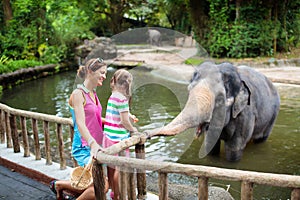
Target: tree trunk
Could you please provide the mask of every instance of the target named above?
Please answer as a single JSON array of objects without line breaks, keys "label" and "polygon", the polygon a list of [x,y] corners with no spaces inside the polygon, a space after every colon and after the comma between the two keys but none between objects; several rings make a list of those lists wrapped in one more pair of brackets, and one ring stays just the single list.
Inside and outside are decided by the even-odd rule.
[{"label": "tree trunk", "polygon": [[[188,10],[190,14],[190,19],[193,29],[194,34],[196,38],[195,38],[199,43],[200,45],[205,39],[206,34],[208,31],[208,8],[209,6],[206,1],[193,0],[189,0],[188,5]],[[198,41],[202,41],[201,43]]]},{"label": "tree trunk", "polygon": [[[273,42],[274,40],[273,45],[273,51],[274,55],[276,55],[277,49],[277,30],[275,29],[274,31],[274,35]],[[277,22],[278,20],[278,8],[277,1],[275,1],[274,4],[274,21]]]},{"label": "tree trunk", "polygon": [[238,21],[240,16],[240,11],[242,0],[236,0],[236,16],[235,20]]},{"label": "tree trunk", "polygon": [[11,19],[13,18],[12,7],[11,8],[10,0],[3,0],[3,4],[4,18],[5,24],[8,24]]}]

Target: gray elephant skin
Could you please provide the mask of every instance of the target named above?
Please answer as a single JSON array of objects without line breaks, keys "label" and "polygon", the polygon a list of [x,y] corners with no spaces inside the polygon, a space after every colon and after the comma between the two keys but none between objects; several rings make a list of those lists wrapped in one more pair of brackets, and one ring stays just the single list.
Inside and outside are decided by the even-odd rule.
[{"label": "gray elephant skin", "polygon": [[157,30],[153,29],[149,29],[148,32],[148,36],[149,36],[148,40],[151,45],[161,46],[161,33]]},{"label": "gray elephant skin", "polygon": [[224,141],[226,159],[230,161],[237,161],[241,159],[244,150],[248,142],[258,143],[266,141],[270,134],[279,112],[280,102],[280,98],[275,87],[269,79],[254,69],[247,66],[240,66],[236,67],[229,63],[216,64],[212,62],[205,62],[196,67],[188,88],[189,96],[184,108],[176,117],[176,118],[167,125],[162,128],[146,131],[149,136],[162,135],[170,136],[180,133],[189,128],[196,128],[196,136],[198,137],[204,133],[204,140],[200,150],[199,156],[216,155],[220,154],[220,141]]}]

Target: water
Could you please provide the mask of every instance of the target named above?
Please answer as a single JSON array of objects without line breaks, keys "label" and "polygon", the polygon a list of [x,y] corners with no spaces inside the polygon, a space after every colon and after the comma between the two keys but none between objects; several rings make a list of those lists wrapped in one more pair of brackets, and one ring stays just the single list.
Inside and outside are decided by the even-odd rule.
[{"label": "water", "polygon": [[[281,98],[281,105],[280,112],[270,138],[264,143],[256,145],[252,144],[248,145],[240,162],[232,163],[225,160],[224,152],[222,149],[220,157],[207,157],[199,159],[198,154],[201,143],[199,140],[193,140],[194,130],[187,130],[186,132],[174,137],[155,137],[146,143],[146,158],[158,161],[167,161],[190,164],[212,166],[236,169],[275,173],[281,173],[295,175],[300,175],[300,158],[299,154],[300,150],[299,140],[300,134],[300,87],[292,87],[281,85],[277,85]],[[139,119],[137,126],[140,131],[156,127],[160,127],[169,122],[180,112],[186,100],[187,95],[186,84],[176,83],[156,77],[149,72],[139,71],[132,71],[136,82],[131,108],[131,112],[136,115]],[[74,87],[76,71],[62,73],[57,75],[28,82],[5,91],[0,99],[1,102],[15,108],[50,114],[65,117],[70,117],[67,101]],[[256,185],[254,187],[254,199],[290,199],[290,189]],[[102,87],[97,89],[97,93],[103,107],[103,111],[102,115],[104,116],[107,100],[110,94],[109,82],[111,75],[114,70],[110,68],[107,79]],[[226,188],[230,186],[229,190],[236,200],[240,198],[240,184],[236,182],[224,181],[210,179],[210,184]],[[170,181],[180,183],[195,185],[197,184],[197,179],[179,175],[169,174]],[[51,133],[54,137],[56,133]]]}]

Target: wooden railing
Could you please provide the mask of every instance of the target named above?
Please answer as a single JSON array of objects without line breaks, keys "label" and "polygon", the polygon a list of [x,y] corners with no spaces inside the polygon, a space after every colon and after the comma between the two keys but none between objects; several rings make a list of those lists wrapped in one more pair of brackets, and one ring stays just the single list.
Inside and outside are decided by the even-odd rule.
[{"label": "wooden railing", "polygon": [[[63,139],[62,126],[64,125],[69,127],[69,132],[71,140],[73,139],[73,127],[72,120],[67,118],[63,118],[52,115],[45,114],[27,111],[12,108],[4,104],[0,104],[0,142],[4,144],[6,136],[7,148],[13,148],[15,153],[20,152],[20,147],[19,134],[18,130],[21,130],[22,140],[24,151],[24,157],[30,156],[30,149],[27,130],[27,126],[26,119],[31,120],[31,124],[32,128],[34,143],[34,152],[37,160],[41,160],[41,148],[39,135],[38,130],[38,123],[41,122],[43,126],[44,141],[46,165],[51,165],[52,161],[50,139],[50,133],[49,124],[53,122],[56,126],[57,146],[59,150],[59,157],[60,169],[66,169],[66,157],[64,153],[65,148]],[[19,118],[20,122],[20,129],[18,128],[17,117]]]},{"label": "wooden railing", "polygon": [[[118,143],[106,149],[105,152],[98,152],[97,159],[93,166],[93,174],[96,198],[98,200],[105,200],[104,187],[104,173],[103,164],[118,166],[120,173],[120,199],[145,199],[147,194],[146,187],[146,176],[145,171],[156,171],[159,175],[158,186],[159,184],[159,199],[164,200],[168,199],[168,173],[183,174],[189,176],[198,177],[198,199],[208,200],[208,182],[209,178],[213,178],[221,180],[227,180],[241,182],[241,200],[249,200],[253,199],[254,184],[291,188],[291,200],[300,200],[300,176],[279,174],[265,173],[247,171],[204,166],[198,165],[190,165],[165,162],[157,162],[145,160],[144,135],[139,134]],[[60,165],[63,170],[66,166],[66,159],[63,153],[64,145],[62,134],[62,124],[69,127],[71,140],[73,136],[72,121],[69,119],[11,108],[5,105],[0,103],[0,142],[4,143],[6,138],[8,148],[14,148],[14,152],[20,152],[20,145],[18,137],[18,129],[16,117],[19,117],[23,141],[24,153],[24,157],[29,156],[29,148],[26,124],[26,118],[31,119],[34,138],[34,147],[37,160],[41,158],[37,124],[39,120],[42,121],[45,140],[46,164],[51,164],[52,162],[50,151],[49,123],[52,122],[56,124],[56,128],[57,142],[60,154]],[[120,157],[113,156],[117,154],[123,155],[124,150],[135,145],[136,158]]]}]

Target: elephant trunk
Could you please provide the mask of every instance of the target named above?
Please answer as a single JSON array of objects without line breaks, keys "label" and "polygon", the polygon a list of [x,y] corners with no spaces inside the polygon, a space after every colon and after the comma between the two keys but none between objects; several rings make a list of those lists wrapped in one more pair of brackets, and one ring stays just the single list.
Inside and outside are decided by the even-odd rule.
[{"label": "elephant trunk", "polygon": [[[216,146],[218,143],[220,139],[221,134],[224,127],[226,115],[225,100],[225,93],[224,89],[220,88],[219,87],[220,91],[218,94],[215,99],[215,106],[213,110],[212,118],[210,122],[209,129],[207,130],[204,142],[201,147],[199,153],[199,157],[202,158],[209,154],[213,149],[216,150]],[[221,147],[217,146],[217,150]]]},{"label": "elephant trunk", "polygon": [[186,129],[196,127],[205,122],[209,122],[211,117],[214,105],[214,95],[206,85],[198,85],[193,88],[190,92],[187,102],[183,110],[179,113],[175,119],[171,121],[168,125],[161,128],[155,129],[150,132],[150,136],[159,135],[167,135],[169,136],[178,134],[186,130]]}]

